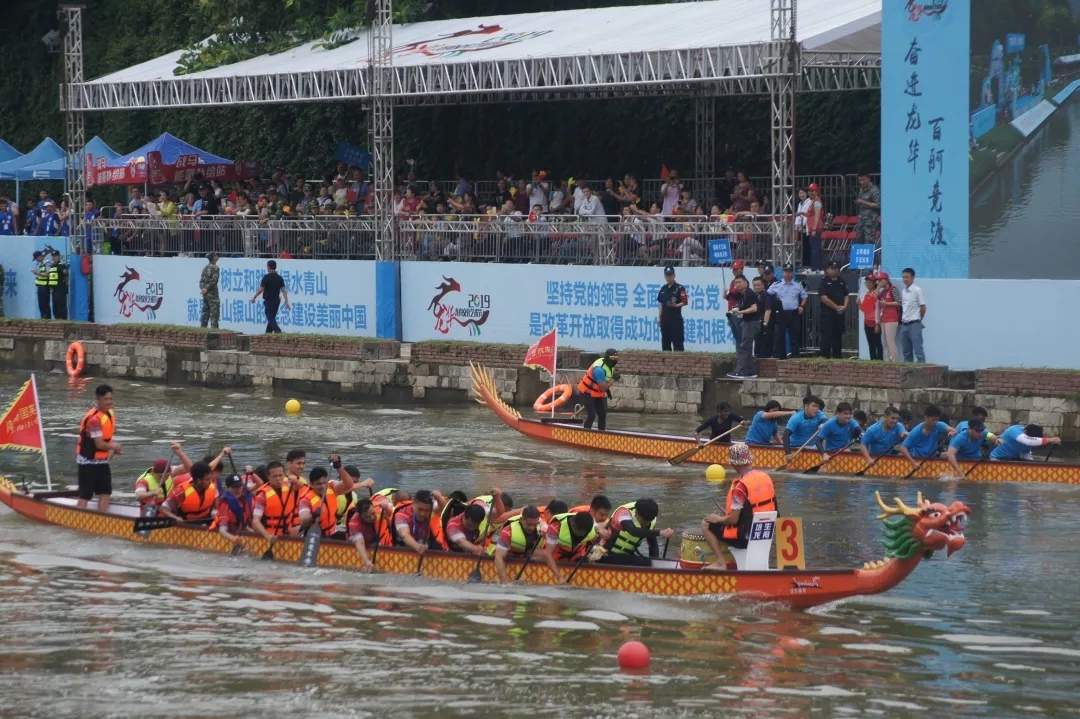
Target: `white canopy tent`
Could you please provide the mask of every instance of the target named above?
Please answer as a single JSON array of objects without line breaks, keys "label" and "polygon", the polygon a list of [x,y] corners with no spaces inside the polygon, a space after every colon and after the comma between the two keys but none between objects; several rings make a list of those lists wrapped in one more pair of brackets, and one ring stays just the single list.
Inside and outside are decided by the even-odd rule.
[{"label": "white canopy tent", "polygon": [[[393,26],[393,81],[390,94],[398,105],[449,96],[468,103],[486,95],[506,99],[506,93],[575,95],[600,90],[651,94],[684,93],[693,85],[706,94],[766,93],[762,80],[770,73],[770,19],[765,0],[708,0],[700,2],[575,10],[432,21]],[[174,75],[182,51],[176,51],[76,86],[75,110],[126,109],[365,98],[369,93],[369,30],[365,28],[346,35],[353,41],[327,50],[322,40],[305,43],[290,50],[186,75]],[[797,39],[804,55],[804,90],[824,90],[875,87],[878,81],[881,0],[799,0]]]}]

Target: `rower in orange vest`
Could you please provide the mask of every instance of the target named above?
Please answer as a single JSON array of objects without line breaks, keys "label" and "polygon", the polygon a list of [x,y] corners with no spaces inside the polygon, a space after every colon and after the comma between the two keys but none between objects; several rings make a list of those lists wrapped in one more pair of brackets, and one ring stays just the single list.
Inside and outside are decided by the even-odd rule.
[{"label": "rower in orange vest", "polygon": [[439,493],[426,490],[418,490],[412,499],[398,503],[394,510],[392,525],[392,534],[395,545],[405,546],[417,553],[422,554],[429,549],[446,549],[441,521],[436,511],[437,507],[444,506],[447,499]]},{"label": "rower in orange vest", "polygon": [[292,490],[289,483],[285,479],[285,472],[283,464],[277,460],[267,464],[267,482],[258,488],[255,494],[252,523],[252,528],[272,545],[278,537],[286,535],[293,516],[297,513],[297,492]]},{"label": "rower in orange vest", "polygon": [[[393,512],[393,507],[386,494],[376,493],[372,497],[359,499],[350,511],[347,521],[348,538],[353,544],[360,558],[361,564],[365,571],[374,571],[373,556],[377,546],[391,546],[393,542],[391,531],[391,519]],[[406,501],[402,496],[398,501]]]},{"label": "rower in orange vest", "polygon": [[604,495],[595,495],[588,505],[583,504],[571,507],[568,511],[572,513],[583,512],[588,512],[593,518],[597,533],[606,541],[610,535],[610,530],[608,524],[612,510],[612,504],[608,498]]},{"label": "rower in orange vest", "polygon": [[215,530],[228,541],[238,544],[241,540],[241,533],[250,526],[253,510],[253,497],[250,491],[246,488],[244,480],[236,475],[232,475],[225,479],[225,492],[218,497],[214,519],[209,528],[211,532]]},{"label": "rower in orange vest", "polygon": [[[554,515],[565,513],[569,511],[568,505],[561,500],[553,499],[545,507],[539,509],[541,526],[541,532],[546,531],[546,527]],[[503,513],[496,518],[493,523],[496,531],[500,530],[504,526],[506,522],[522,515],[523,507],[511,509]]]},{"label": "rower in orange vest", "polygon": [[[307,488],[301,488],[298,509],[298,516],[301,526],[301,533],[306,532],[309,526],[318,521],[324,537],[345,539],[345,532],[343,527],[338,537],[337,512],[338,503],[337,497],[351,491],[353,487],[352,476],[346,472],[341,474],[343,480],[331,482],[327,470],[321,467],[314,467],[309,474]],[[340,457],[332,454],[331,461],[340,465]]]},{"label": "rower in orange vest", "polygon": [[[777,511],[776,495],[771,477],[763,471],[753,469],[752,456],[749,445],[736,441],[728,448],[728,463],[736,472],[727,495],[724,514],[711,513],[702,520],[703,535],[710,547],[718,558],[724,555],[722,542],[732,547],[745,548],[748,542],[748,536],[755,512]],[[713,570],[725,570],[728,566],[719,560],[703,568]]]},{"label": "rower in orange vest", "polygon": [[159,510],[163,516],[174,518],[178,521],[196,521],[209,518],[218,496],[216,481],[216,472],[206,462],[195,462],[190,469],[191,480],[175,484],[172,492]]}]

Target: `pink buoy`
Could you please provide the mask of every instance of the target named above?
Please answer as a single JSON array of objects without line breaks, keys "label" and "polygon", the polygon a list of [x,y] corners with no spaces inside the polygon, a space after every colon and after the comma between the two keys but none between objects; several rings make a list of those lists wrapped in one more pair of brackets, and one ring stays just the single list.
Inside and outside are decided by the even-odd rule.
[{"label": "pink buoy", "polygon": [[620,668],[624,670],[642,670],[649,668],[650,658],[650,653],[648,648],[642,642],[636,641],[628,641],[623,644],[618,651],[617,658]]}]

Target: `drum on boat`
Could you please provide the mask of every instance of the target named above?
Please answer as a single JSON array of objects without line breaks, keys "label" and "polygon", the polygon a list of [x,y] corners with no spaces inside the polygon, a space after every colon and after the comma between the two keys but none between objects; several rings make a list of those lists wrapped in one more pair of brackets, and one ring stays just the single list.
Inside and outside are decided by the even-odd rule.
[{"label": "drum on boat", "polygon": [[[708,544],[703,534],[695,531],[683,530],[681,537],[679,567],[686,569],[699,569],[707,564],[717,561],[716,555]],[[731,569],[735,568],[734,558],[729,552],[725,551],[725,562]]]}]

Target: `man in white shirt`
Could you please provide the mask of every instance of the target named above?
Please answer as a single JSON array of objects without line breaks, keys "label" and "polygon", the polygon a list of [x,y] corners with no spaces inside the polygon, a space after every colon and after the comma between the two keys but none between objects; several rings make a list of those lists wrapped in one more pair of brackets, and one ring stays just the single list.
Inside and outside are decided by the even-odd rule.
[{"label": "man in white shirt", "polygon": [[923,343],[923,320],[927,309],[922,288],[914,284],[915,270],[911,268],[905,268],[902,273],[904,287],[901,294],[901,325],[899,329],[899,342],[903,357],[903,361],[925,363],[925,358]]},{"label": "man in white shirt", "polygon": [[577,214],[585,218],[587,222],[606,222],[606,217],[604,217],[604,212],[602,204],[597,196],[593,194],[590,187],[584,186],[582,189],[582,199],[580,207]]},{"label": "man in white shirt", "polygon": [[549,205],[549,197],[550,185],[546,180],[546,171],[533,172],[532,182],[527,187],[530,208],[539,205],[542,212],[547,212]]}]

